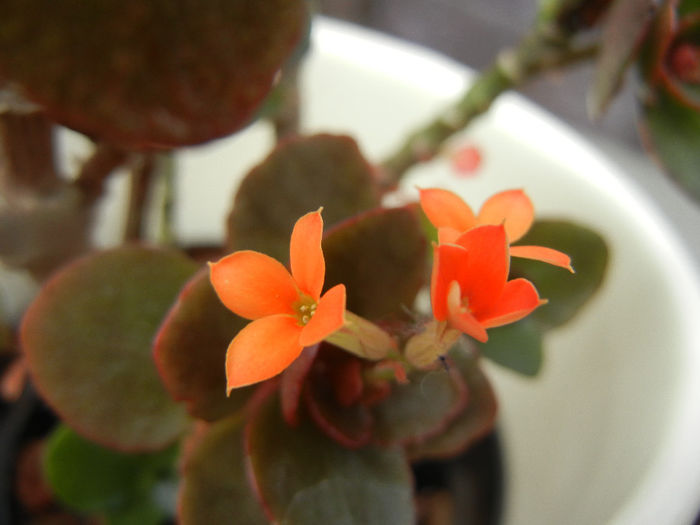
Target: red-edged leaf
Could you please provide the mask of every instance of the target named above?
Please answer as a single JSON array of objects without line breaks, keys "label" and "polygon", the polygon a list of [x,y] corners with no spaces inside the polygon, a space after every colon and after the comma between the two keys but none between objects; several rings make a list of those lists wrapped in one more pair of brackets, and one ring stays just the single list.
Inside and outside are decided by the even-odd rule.
[{"label": "red-edged leaf", "polygon": [[454,370],[448,368],[422,372],[415,372],[409,376],[409,383],[395,385],[390,396],[374,407],[373,412],[375,420],[374,439],[381,444],[401,443],[405,445],[419,443],[443,431],[466,407],[469,397],[469,393],[460,375]]},{"label": "red-edged leaf", "polygon": [[386,448],[365,447],[360,449],[350,449],[341,446],[321,432],[305,417],[296,428],[289,428],[281,417],[277,396],[271,396],[262,405],[247,427],[246,436],[250,473],[271,520],[288,525],[305,525],[309,523],[342,523],[346,525],[385,525],[413,523],[415,519],[412,497],[412,477],[402,450],[394,447]]},{"label": "red-edged leaf", "polygon": [[469,399],[465,409],[440,433],[421,443],[409,447],[408,451],[413,460],[432,458],[445,458],[453,456],[462,452],[494,428],[497,410],[497,401],[489,381],[480,368],[478,359],[472,350],[461,344],[455,346],[450,353],[450,369],[458,371],[462,378],[469,392]]},{"label": "red-edged leaf", "polygon": [[40,392],[69,425],[85,436],[106,446],[126,450],[157,449],[173,441],[185,428],[188,422],[184,409],[170,398],[158,377],[151,353],[151,343],[158,327],[182,285],[196,269],[196,264],[178,252],[130,246],[88,255],[64,268],[48,281],[26,313],[21,328],[21,340],[31,373]]},{"label": "red-edged leaf", "polygon": [[247,479],[243,443],[243,423],[239,418],[233,417],[220,420],[210,426],[201,424],[185,443],[185,450],[182,469],[182,480],[178,496],[178,523],[185,525],[208,525],[234,523],[238,525],[263,525],[268,523]]},{"label": "red-edged leaf", "polygon": [[98,2],[35,0],[10,0],[3,3],[3,15],[0,24],[0,75],[19,84],[30,99],[44,106],[53,119],[86,133],[137,147],[170,146],[197,143],[230,133],[246,124],[272,87],[274,76],[304,34],[307,24],[307,8],[304,0],[270,0],[263,2],[228,1],[202,2],[191,0],[170,1],[102,0]]},{"label": "red-edged leaf", "polygon": [[426,271],[426,241],[421,228],[416,206],[402,208],[386,209],[382,208],[373,210],[343,223],[328,231],[322,243],[327,266],[326,275],[326,288],[338,283],[345,283],[347,290],[347,309],[371,320],[401,313],[403,307],[411,307],[417,293],[424,283]]},{"label": "red-edged leaf", "polygon": [[178,401],[184,401],[191,416],[212,421],[239,410],[246,402],[252,390],[247,388],[235,389],[226,397],[225,359],[227,347],[236,334],[247,322],[234,314],[223,306],[211,286],[208,269],[202,268],[185,286],[160,328],[154,344],[154,357],[161,377],[171,396]]},{"label": "red-edged leaf", "polygon": [[242,182],[234,200],[233,209],[228,219],[228,245],[230,250],[251,249],[265,253],[281,261],[287,261],[289,256],[289,241],[293,226],[300,216],[324,206],[323,217],[326,228],[340,221],[379,204],[377,187],[373,180],[372,169],[360,152],[356,143],[350,137],[323,135],[289,139],[281,144],[259,165],[252,170]]}]

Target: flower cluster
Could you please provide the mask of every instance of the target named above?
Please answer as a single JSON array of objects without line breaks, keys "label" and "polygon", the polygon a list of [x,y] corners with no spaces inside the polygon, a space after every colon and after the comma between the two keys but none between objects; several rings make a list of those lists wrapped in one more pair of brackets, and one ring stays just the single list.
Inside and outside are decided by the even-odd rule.
[{"label": "flower cluster", "polygon": [[[323,222],[320,210],[305,215],[296,222],[290,240],[290,272],[277,260],[256,251],[238,251],[210,265],[210,279],[222,303],[235,313],[253,321],[235,336],[226,353],[227,390],[268,379],[282,372],[298,357],[303,349],[327,340],[359,356],[374,360],[382,359],[396,348],[396,340],[374,324],[346,310],[346,291],[343,284],[336,285],[322,294],[325,275],[325,263],[321,245]],[[508,280],[511,256],[534,259],[572,270],[569,256],[553,249],[539,246],[510,246],[525,235],[534,221],[534,209],[528,197],[520,190],[505,191],[490,197],[476,216],[466,203],[454,193],[439,189],[420,190],[420,201],[423,211],[438,231],[438,241],[435,245],[431,281],[431,298],[434,321],[406,343],[405,356],[395,353],[396,358],[416,367],[433,361],[448,349],[458,331],[484,343],[488,338],[487,329],[515,322],[523,318],[545,302],[530,281],[520,278]]]}]

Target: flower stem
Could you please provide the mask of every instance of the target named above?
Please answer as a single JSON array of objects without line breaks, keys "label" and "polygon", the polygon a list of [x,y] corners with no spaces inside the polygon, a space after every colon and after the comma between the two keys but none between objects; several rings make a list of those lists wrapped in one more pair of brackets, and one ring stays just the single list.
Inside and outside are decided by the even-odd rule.
[{"label": "flower stem", "polygon": [[399,147],[380,164],[380,182],[383,188],[388,190],[394,187],[409,168],[418,163],[429,161],[438,154],[444,142],[451,136],[467,127],[474,119],[489,109],[498,96],[508,90],[520,86],[539,74],[592,58],[597,53],[598,45],[580,45],[573,42],[577,28],[561,27],[562,14],[551,8],[546,17],[541,15],[531,30],[516,47],[502,51],[490,66],[481,72],[464,95],[437,118],[411,133]]}]

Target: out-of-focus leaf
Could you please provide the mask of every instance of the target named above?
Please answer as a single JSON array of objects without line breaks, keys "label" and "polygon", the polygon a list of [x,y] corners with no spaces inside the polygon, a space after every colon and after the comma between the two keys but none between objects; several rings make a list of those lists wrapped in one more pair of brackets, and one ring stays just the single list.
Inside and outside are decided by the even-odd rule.
[{"label": "out-of-focus leaf", "polygon": [[327,227],[379,204],[378,192],[373,180],[371,167],[363,157],[354,141],[350,137],[327,135],[317,135],[290,139],[279,145],[264,162],[253,169],[242,182],[234,200],[233,209],[228,219],[228,246],[229,250],[252,249],[265,253],[281,261],[288,260],[289,238],[294,224],[299,217],[322,206],[324,222]]},{"label": "out-of-focus leaf", "polygon": [[177,447],[170,447],[158,453],[142,454],[127,454],[104,448],[79,436],[63,424],[55,430],[47,443],[44,456],[44,470],[46,478],[57,497],[67,506],[84,513],[106,515],[110,523],[141,525],[158,524],[165,518],[164,509],[160,508],[154,498],[154,490],[157,483],[174,476],[173,468]]},{"label": "out-of-focus leaf", "polygon": [[449,364],[457,369],[466,384],[469,396],[467,406],[451,423],[445,430],[428,440],[409,447],[408,452],[412,460],[418,460],[432,458],[445,458],[454,456],[464,451],[476,441],[492,430],[495,423],[497,411],[497,400],[489,381],[479,366],[479,360],[475,353],[463,344],[457,344],[449,354]]},{"label": "out-of-focus leaf", "polygon": [[212,421],[241,409],[252,392],[250,388],[235,389],[226,397],[225,356],[229,344],[236,334],[247,322],[224,307],[211,286],[208,269],[204,268],[195,275],[182,290],[177,301],[168,314],[155,339],[154,356],[159,373],[174,400],[185,401],[190,415],[208,421]]},{"label": "out-of-focus leaf", "polygon": [[220,420],[210,426],[200,425],[184,446],[186,452],[182,468],[183,476],[178,498],[178,522],[184,525],[207,525],[235,523],[237,525],[264,525],[269,523],[250,486],[246,472],[242,432],[243,424],[240,418],[234,417]]},{"label": "out-of-focus leaf", "polygon": [[662,165],[666,168],[671,176],[696,200],[700,199],[700,112],[679,102],[663,90],[659,90],[652,99],[646,102],[643,107],[642,124],[643,135],[647,144],[653,151]]},{"label": "out-of-focus leaf", "polygon": [[681,0],[678,4],[678,9],[679,15],[684,16],[688,15],[697,14],[700,10],[700,0]]},{"label": "out-of-focus leaf", "polygon": [[609,9],[605,20],[601,38],[601,49],[598,56],[592,85],[588,95],[588,111],[595,118],[600,117],[620,87],[624,74],[649,27],[652,17],[654,3],[650,0],[616,0]]},{"label": "out-of-focus leaf", "polygon": [[530,376],[536,376],[540,371],[543,359],[542,338],[543,329],[531,318],[526,318],[518,322],[489,330],[489,339],[487,343],[480,345],[481,352],[486,358],[523,375]]},{"label": "out-of-focus leaf", "polygon": [[426,243],[420,224],[416,208],[412,207],[373,210],[341,224],[328,232],[322,243],[327,266],[326,286],[330,287],[338,283],[345,283],[347,290],[347,306],[350,311],[370,319],[379,319],[385,316],[399,313],[402,307],[410,308],[425,279]]},{"label": "out-of-focus leaf", "polygon": [[269,0],[261,3],[238,0],[200,2],[193,0],[168,1],[102,0],[98,2],[34,0],[9,0],[3,4],[3,15],[0,24],[0,75],[18,83],[30,99],[44,106],[55,120],[89,134],[137,147],[185,145],[204,141],[235,131],[247,122],[271,88],[275,74],[298,43],[307,25],[307,6],[303,0]]},{"label": "out-of-focus leaf", "polygon": [[317,429],[308,419],[304,418],[296,428],[288,428],[281,417],[277,396],[271,396],[264,402],[246,430],[250,470],[256,486],[270,516],[275,522],[290,525],[314,523],[332,523],[336,525],[402,525],[414,522],[414,504],[412,500],[412,478],[403,451],[398,447],[349,449],[339,445]]},{"label": "out-of-focus leaf", "polygon": [[21,342],[26,354],[30,370],[41,394],[72,428],[100,444],[123,450],[152,450],[166,446],[183,432],[188,422],[184,408],[170,398],[159,378],[151,354],[152,338],[182,285],[196,271],[196,264],[178,252],[134,246],[129,246],[92,254],[69,264],[48,281],[26,313],[21,326]]},{"label": "out-of-focus leaf", "polygon": [[394,385],[391,394],[372,409],[375,417],[374,439],[383,444],[399,443],[405,445],[419,443],[442,432],[450,423],[467,406],[469,393],[460,375],[454,370],[437,369],[430,371],[422,371],[411,374],[407,383]]},{"label": "out-of-focus leaf", "polygon": [[600,287],[603,281],[608,259],[608,248],[603,238],[591,229],[570,222],[550,220],[552,221],[537,221],[526,235],[517,243],[521,245],[539,245],[554,248],[569,255],[576,273],[572,275],[567,270],[537,261],[515,258],[511,259],[511,275],[526,278],[533,282],[542,298],[548,299],[549,303],[538,308],[529,318],[536,320],[544,329],[560,325],[570,320]]}]

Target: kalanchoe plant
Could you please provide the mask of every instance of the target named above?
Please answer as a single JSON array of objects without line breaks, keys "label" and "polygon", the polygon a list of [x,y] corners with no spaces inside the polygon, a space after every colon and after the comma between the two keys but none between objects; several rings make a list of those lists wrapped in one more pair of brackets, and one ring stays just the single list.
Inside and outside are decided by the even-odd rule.
[{"label": "kalanchoe plant", "polygon": [[[28,369],[31,383],[20,402],[36,390],[59,422],[43,446],[41,473],[47,495],[79,514],[98,515],[113,524],[154,524],[175,513],[179,524],[411,523],[415,521],[413,466],[425,460],[453,459],[495,428],[498,402],[482,366],[484,358],[531,377],[540,370],[544,334],[570,320],[601,285],[607,260],[607,246],[596,232],[563,220],[537,220],[527,192],[517,188],[491,196],[476,215],[460,196],[439,188],[419,188],[412,203],[397,208],[381,205],[409,168],[441,154],[445,141],[484,111],[500,93],[542,72],[597,55],[599,63],[590,101],[594,113],[606,107],[629,64],[637,60],[646,89],[642,93],[643,117],[651,144],[682,183],[697,193],[698,79],[698,2],[628,0],[615,1],[555,0],[544,2],[534,26],[517,46],[503,53],[445,115],[417,130],[385,161],[370,164],[350,136],[296,134],[295,67],[306,45],[309,6],[301,0],[205,2],[68,2],[13,0],[5,4],[0,25],[0,254],[5,264],[28,270],[41,287],[19,322],[0,319],[0,345],[21,354],[15,379]],[[271,153],[245,176],[232,199],[226,237],[205,252],[174,243],[169,231],[167,199],[157,205],[163,233],[159,243],[144,243],[149,189],[169,183],[170,171],[164,148],[195,144],[239,130],[258,115],[272,120],[280,139]],[[119,167],[128,169],[132,183],[123,244],[97,251],[90,241],[95,209],[108,177]],[[71,177],[59,176],[53,163],[51,129],[56,122],[80,130],[94,142],[94,152]],[[176,486],[176,504],[161,501],[164,488]]]}]

